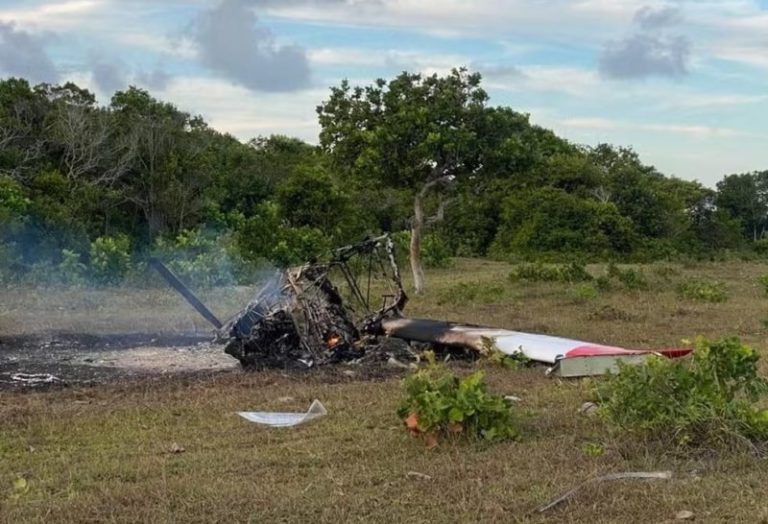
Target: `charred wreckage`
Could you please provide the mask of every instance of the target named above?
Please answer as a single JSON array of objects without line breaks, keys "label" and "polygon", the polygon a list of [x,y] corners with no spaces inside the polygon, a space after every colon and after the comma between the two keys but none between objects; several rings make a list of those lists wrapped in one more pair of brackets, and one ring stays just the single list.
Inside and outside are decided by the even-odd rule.
[{"label": "charred wreckage", "polygon": [[327,260],[313,260],[299,266],[277,271],[258,291],[247,306],[224,324],[204,305],[158,259],[151,259],[151,264],[182,296],[216,328],[216,341],[225,345],[224,351],[237,359],[245,368],[292,367],[308,367],[362,358],[369,348],[378,346],[384,331],[383,322],[401,317],[408,298],[403,288],[391,238],[387,234],[337,249]]},{"label": "charred wreckage", "polygon": [[392,357],[391,350],[399,343],[398,354],[414,355],[403,342],[427,344],[437,348],[456,348],[465,355],[474,356],[495,352],[547,364],[547,373],[562,376],[597,375],[617,370],[619,362],[638,363],[653,355],[663,355],[672,359],[691,354],[691,348],[631,349],[547,335],[434,320],[404,318],[402,313],[408,299],[403,288],[391,238],[387,234],[336,250],[327,260],[312,260],[300,266],[276,272],[258,292],[247,306],[224,324],[159,261],[153,258],[150,262],[172,286],[216,328],[216,339],[225,345],[225,352],[237,358],[245,368],[290,367],[308,368],[329,363],[356,361],[374,354]]}]

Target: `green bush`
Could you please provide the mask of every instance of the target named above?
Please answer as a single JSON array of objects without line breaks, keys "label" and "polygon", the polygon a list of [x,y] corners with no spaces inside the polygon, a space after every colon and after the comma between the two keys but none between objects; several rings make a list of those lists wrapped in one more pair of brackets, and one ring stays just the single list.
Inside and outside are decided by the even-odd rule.
[{"label": "green bush", "polygon": [[597,298],[599,294],[598,290],[595,286],[590,283],[583,283],[573,288],[570,293],[571,297],[577,302],[585,302],[593,300]]},{"label": "green bush", "polygon": [[503,286],[496,284],[484,282],[461,282],[443,291],[437,296],[437,305],[458,305],[470,303],[492,303],[497,302],[503,298],[506,294],[506,290]]},{"label": "green bush", "polygon": [[102,284],[114,284],[120,282],[131,267],[130,244],[130,239],[125,235],[121,234],[110,237],[99,237],[91,243],[90,252],[90,268],[95,281]]},{"label": "green bush", "polygon": [[199,287],[225,286],[249,283],[249,279],[252,275],[251,266],[244,261],[235,248],[230,235],[220,235],[200,230],[186,230],[171,238],[158,238],[153,247],[153,255],[163,260],[175,274],[191,285]]},{"label": "green bush", "polygon": [[66,249],[62,249],[62,259],[58,266],[57,271],[60,283],[68,285],[81,285],[86,282],[87,266],[81,262],[81,256],[74,251]]},{"label": "green bush", "polygon": [[648,283],[644,275],[641,271],[630,268],[622,269],[617,266],[613,263],[609,263],[607,270],[607,274],[609,278],[613,278],[617,280],[627,289],[633,290],[646,289],[648,288]]},{"label": "green bush", "polygon": [[761,238],[751,243],[751,248],[752,246],[753,251],[759,255],[764,256],[768,255],[768,238]]},{"label": "green bush", "polygon": [[716,303],[725,302],[728,298],[727,290],[724,283],[716,281],[712,281],[700,279],[690,279],[678,285],[678,294],[683,298],[699,301]]},{"label": "green bush", "polygon": [[768,295],[768,274],[765,274],[760,276],[757,280],[758,282],[762,287],[766,295]]},{"label": "green bush", "polygon": [[509,278],[513,281],[542,282],[565,282],[569,283],[589,281],[593,279],[592,275],[587,271],[585,265],[575,262],[569,264],[561,265],[547,265],[539,263],[529,264],[522,264],[510,273]]},{"label": "green bush", "polygon": [[613,284],[610,278],[605,275],[601,275],[595,279],[595,283],[596,287],[599,291],[609,291],[613,289]]},{"label": "green bush", "polygon": [[460,380],[444,367],[431,362],[429,366],[413,373],[406,378],[404,383],[405,395],[397,412],[399,417],[405,421],[406,426],[413,435],[423,437],[428,447],[435,447],[439,439],[452,436],[493,441],[516,439],[520,435],[510,401],[499,395],[489,393],[480,370]]},{"label": "green bush", "polygon": [[754,404],[768,392],[768,382],[757,374],[757,364],[759,357],[755,351],[735,338],[726,338],[716,342],[699,339],[691,359],[671,359],[653,356],[640,365],[633,365],[620,362],[618,374],[609,374],[603,382],[597,384],[595,392],[600,402],[600,414],[614,427],[653,440],[682,445],[706,445],[746,439],[755,442],[768,440],[768,411],[760,411]]}]

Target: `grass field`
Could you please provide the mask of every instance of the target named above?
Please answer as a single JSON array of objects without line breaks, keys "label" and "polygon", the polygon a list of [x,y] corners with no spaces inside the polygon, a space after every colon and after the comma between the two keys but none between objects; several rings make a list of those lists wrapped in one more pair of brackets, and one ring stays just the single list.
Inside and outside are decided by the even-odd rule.
[{"label": "grass field", "polygon": [[[768,462],[735,451],[686,455],[612,439],[598,419],[576,413],[588,396],[589,381],[546,378],[541,367],[514,371],[480,363],[493,390],[523,398],[520,407],[527,412],[522,441],[493,445],[445,444],[430,452],[406,434],[394,413],[400,397],[400,377],[392,374],[372,380],[334,370],[313,375],[232,372],[205,377],[145,381],[42,393],[0,393],[0,521],[7,522],[307,522],[375,521],[380,522],[673,522],[676,512],[689,509],[702,522],[768,522]],[[737,335],[768,356],[768,298],[756,279],[768,269],[754,262],[692,265],[660,264],[641,267],[648,289],[628,290],[616,283],[611,291],[585,292],[582,284],[509,282],[510,265],[485,261],[458,260],[453,268],[428,272],[428,295],[412,299],[406,312],[411,316],[458,320],[635,347],[676,346],[684,337]],[[205,324],[178,302],[177,296],[161,291],[125,290],[118,291],[0,290],[0,335],[47,331],[205,331]],[[306,427],[268,431],[242,421],[234,412],[249,409],[301,410],[314,398],[322,399],[330,415]],[[672,470],[673,479],[648,482],[620,481],[586,486],[569,502],[543,515],[531,515],[531,509],[592,477],[612,472]],[[730,299],[719,304],[680,298],[677,285],[693,277],[723,281]],[[210,291],[205,297],[223,317],[247,302],[249,289]],[[13,490],[14,480],[25,478],[28,490]],[[457,363],[457,372],[468,372],[474,365]],[[595,276],[604,273],[605,267],[589,266]],[[768,374],[768,357],[760,369]]]}]

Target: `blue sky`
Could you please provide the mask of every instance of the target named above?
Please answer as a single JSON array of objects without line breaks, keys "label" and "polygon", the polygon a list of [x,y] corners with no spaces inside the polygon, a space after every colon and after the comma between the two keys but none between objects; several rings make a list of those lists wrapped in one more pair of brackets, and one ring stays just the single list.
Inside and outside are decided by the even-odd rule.
[{"label": "blue sky", "polygon": [[71,80],[94,91],[103,103],[117,89],[136,84],[185,110],[203,115],[214,127],[245,140],[261,134],[284,133],[315,143],[318,130],[315,106],[328,96],[328,88],[344,78],[365,85],[378,77],[390,78],[402,70],[441,73],[462,65],[481,72],[493,105],[506,105],[531,115],[531,120],[575,142],[592,145],[605,142],[632,147],[662,172],[713,186],[724,174],[768,168],[768,0],[491,0],[481,1],[461,0],[0,0],[0,77],[24,76],[34,81],[62,82]]}]

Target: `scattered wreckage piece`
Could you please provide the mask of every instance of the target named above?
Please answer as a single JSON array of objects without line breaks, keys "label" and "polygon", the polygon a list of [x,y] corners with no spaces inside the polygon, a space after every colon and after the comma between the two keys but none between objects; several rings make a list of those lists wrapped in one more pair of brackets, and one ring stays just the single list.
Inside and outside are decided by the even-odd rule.
[{"label": "scattered wreckage piece", "polygon": [[546,335],[529,333],[425,319],[396,318],[383,320],[382,329],[387,336],[412,341],[467,348],[482,354],[488,353],[495,350],[511,356],[522,354],[528,359],[551,365],[547,373],[564,377],[598,375],[618,370],[618,362],[640,363],[650,355],[660,354],[672,358],[685,356],[691,353],[693,349],[675,348],[652,350],[635,350]]},{"label": "scattered wreckage piece", "polygon": [[291,427],[306,423],[327,415],[327,410],[318,399],[314,399],[306,413],[286,412],[238,412],[238,415],[251,422],[272,427]]},{"label": "scattered wreckage piece", "polygon": [[32,386],[42,384],[51,384],[63,381],[58,377],[47,373],[26,373],[20,372],[12,375],[10,380]]}]

